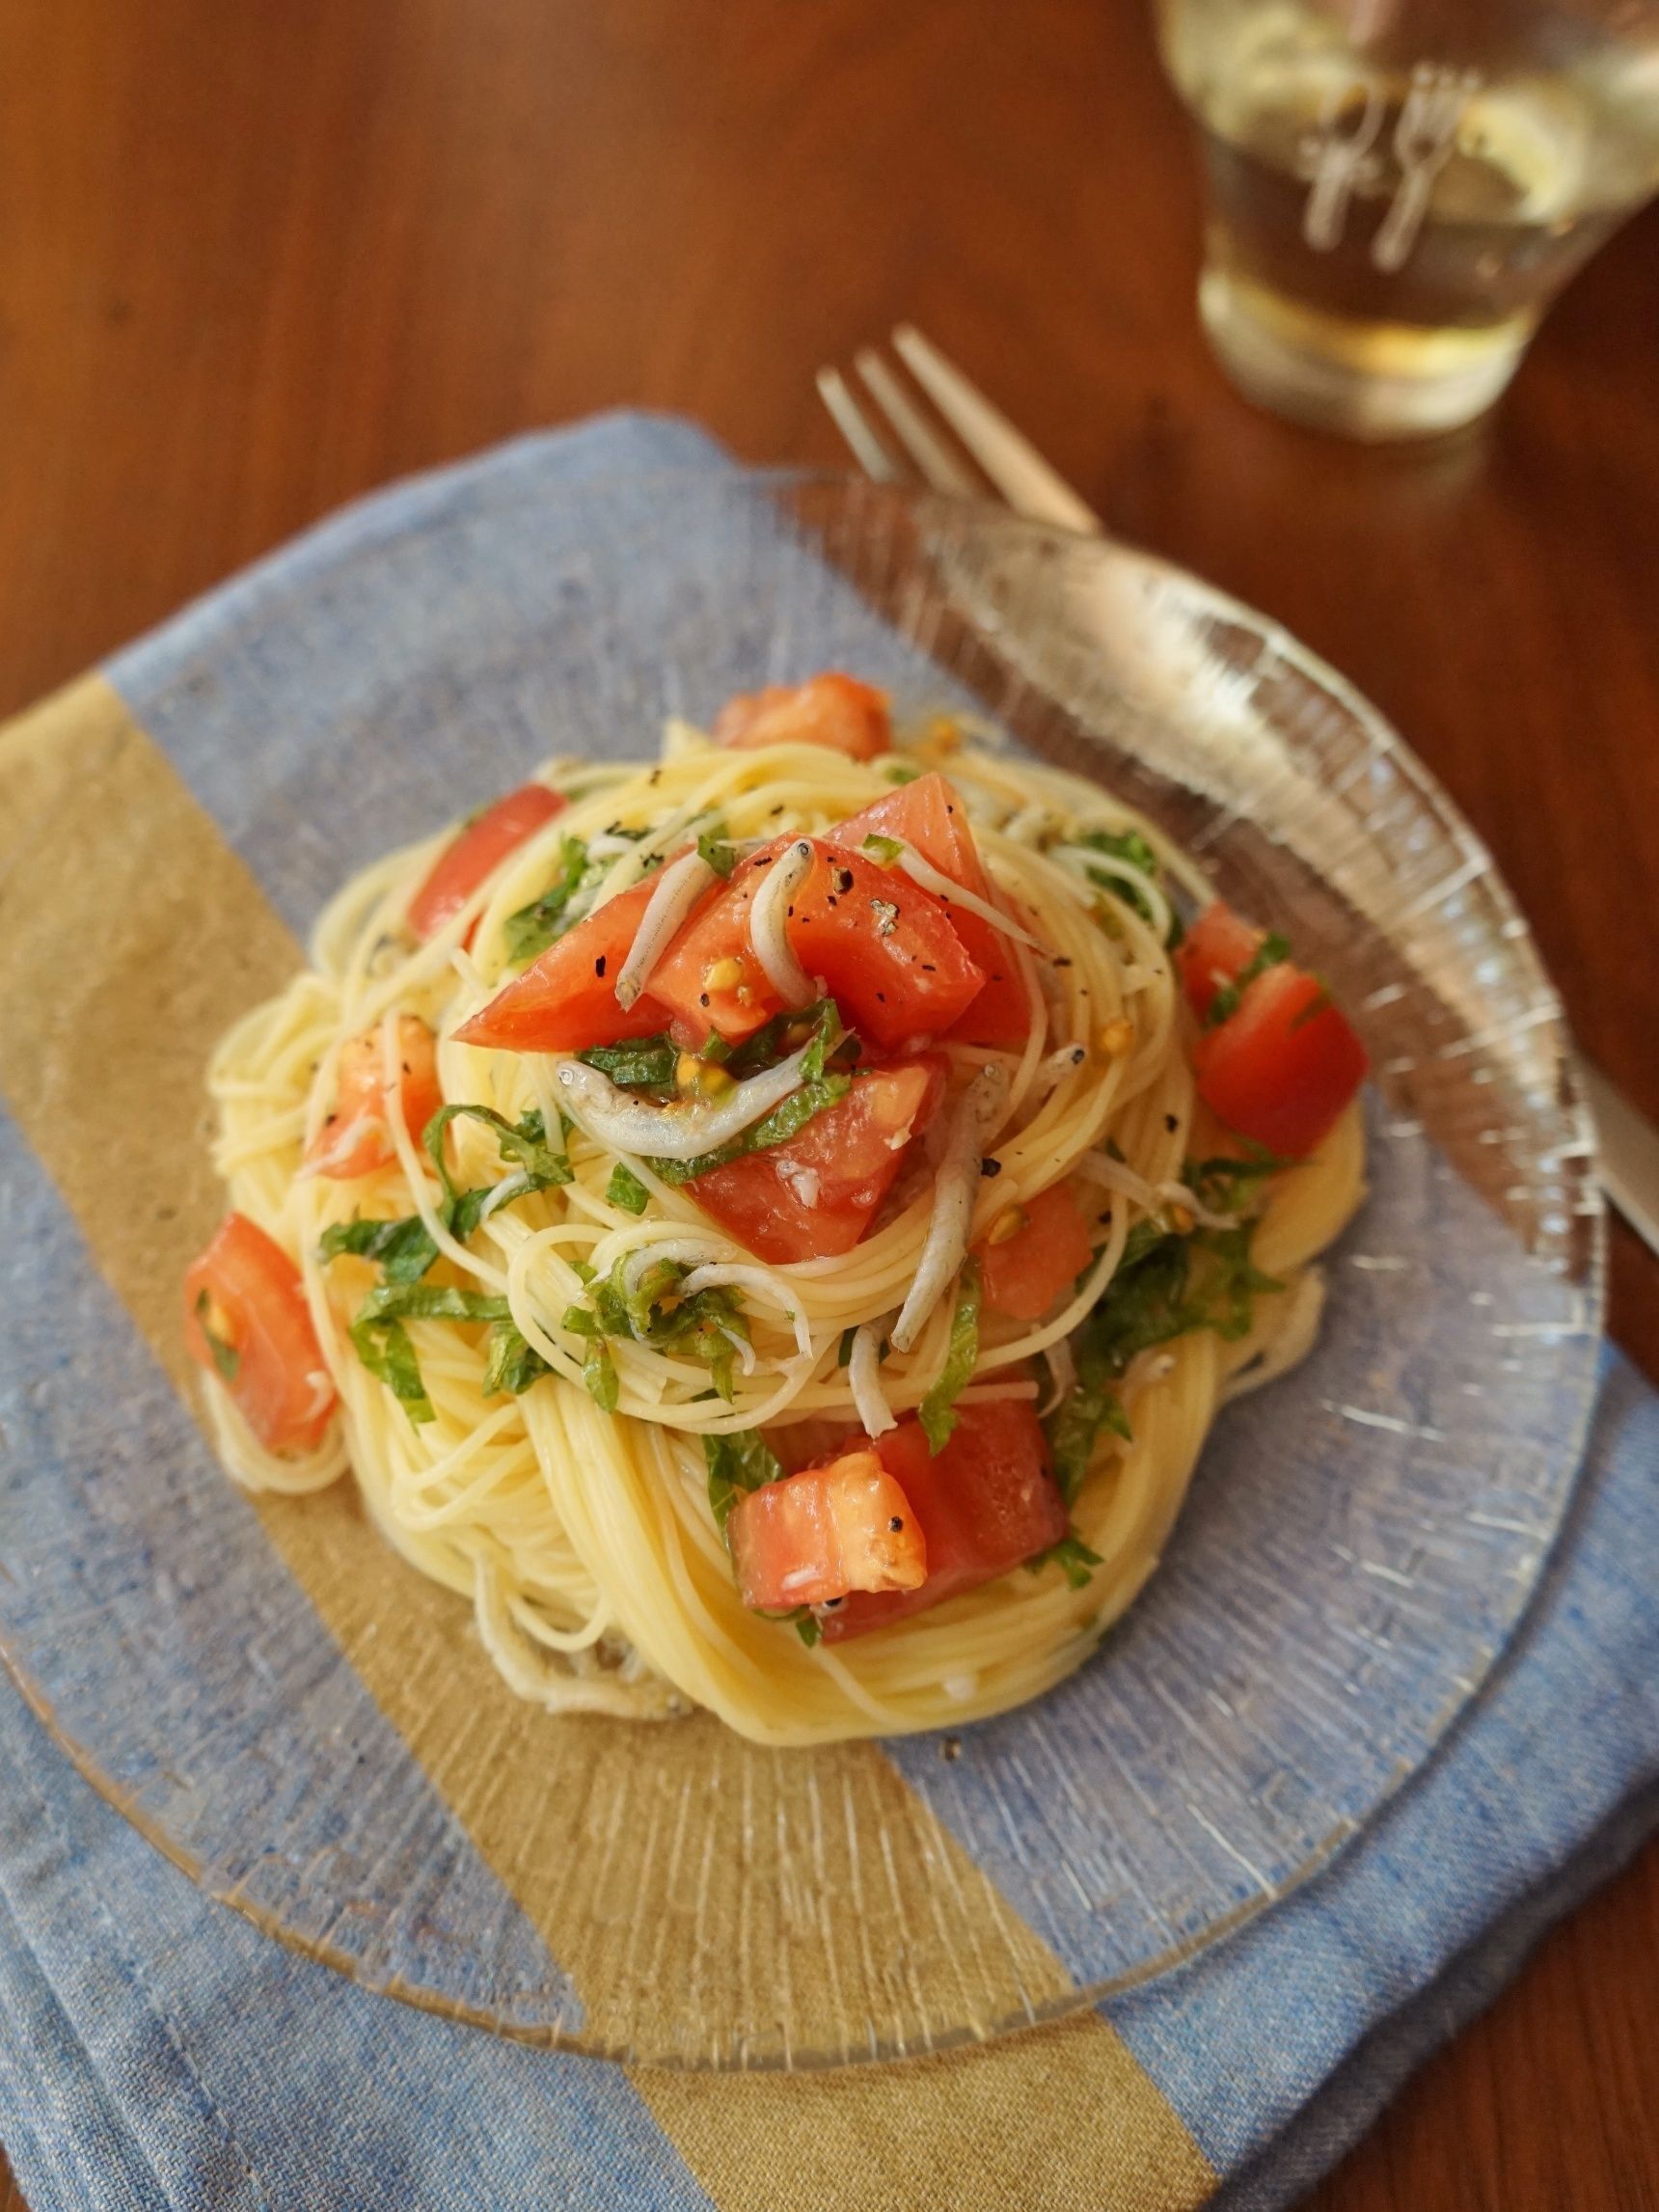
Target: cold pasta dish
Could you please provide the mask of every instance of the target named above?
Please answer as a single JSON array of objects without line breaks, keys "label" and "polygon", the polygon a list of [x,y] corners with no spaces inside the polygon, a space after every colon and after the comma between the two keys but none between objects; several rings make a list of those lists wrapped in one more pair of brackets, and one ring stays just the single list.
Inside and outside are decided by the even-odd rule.
[{"label": "cold pasta dish", "polygon": [[1095,784],[996,749],[943,713],[894,731],[883,694],[834,672],[731,699],[707,732],[670,723],[654,763],[558,761],[467,821],[365,869],[323,913],[308,968],[223,1040],[209,1078],[231,1211],[185,1280],[184,1324],[224,1464],[249,1488],[305,1493],[351,1475],[375,1524],[412,1566],[469,1599],[485,1648],[514,1692],[556,1710],[654,1720],[704,1708],[751,1738],[783,1746],[930,1729],[1017,1707],[1074,1670],[1153,1573],[1221,1402],[1297,1360],[1320,1323],[1319,1257],[1363,1194],[1362,1046],[1323,982],[1276,936],[1228,911],[1187,856]]}]

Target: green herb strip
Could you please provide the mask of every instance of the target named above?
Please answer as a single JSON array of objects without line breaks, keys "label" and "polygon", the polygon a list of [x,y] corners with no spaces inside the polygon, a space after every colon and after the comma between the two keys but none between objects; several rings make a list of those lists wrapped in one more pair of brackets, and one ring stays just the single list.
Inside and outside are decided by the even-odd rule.
[{"label": "green herb strip", "polygon": [[1061,1567],[1071,1587],[1075,1590],[1085,1587],[1095,1569],[1102,1564],[1101,1556],[1090,1547],[1074,1532],[1026,1562],[1027,1570],[1036,1575],[1051,1564]]},{"label": "green herb strip", "polygon": [[[648,1160],[651,1170],[663,1181],[676,1187],[749,1154],[788,1141],[819,1112],[847,1094],[852,1078],[845,1070],[829,1065],[837,1053],[856,1054],[857,1043],[845,1029],[833,998],[825,997],[802,1011],[778,1015],[735,1051],[712,1036],[702,1056],[725,1062],[737,1080],[767,1070],[803,1046],[801,1087],[749,1129],[723,1145],[690,1161]],[[666,1034],[616,1046],[593,1048],[575,1055],[622,1086],[666,1097],[675,1095],[679,1050]],[[619,1204],[630,1204],[619,1192],[615,1175],[610,1194]],[[627,1170],[621,1170],[640,1192],[644,1188]],[[642,1214],[648,1198],[629,1209]]]},{"label": "green herb strip", "polygon": [[702,1440],[708,1478],[710,1507],[718,1526],[724,1531],[731,1513],[740,1497],[782,1477],[781,1465],[758,1431],[741,1431],[721,1435],[706,1434]]},{"label": "green herb strip", "polygon": [[[816,1044],[821,1036],[826,1039],[825,1054],[851,1041],[833,999],[827,997],[799,1011],[779,1013],[745,1041],[728,1051],[726,1063],[732,1076],[740,1079],[771,1069],[808,1041]],[[823,1073],[822,1059],[814,1072]]]},{"label": "green herb strip", "polygon": [[194,1310],[218,1374],[227,1384],[233,1383],[239,1373],[241,1353],[238,1348],[217,1334],[209,1327],[207,1318],[211,1308],[211,1300],[207,1289],[203,1289],[198,1296]]},{"label": "green herb strip", "polygon": [[471,1104],[447,1105],[427,1123],[422,1140],[439,1175],[449,1212],[445,1221],[451,1234],[463,1239],[476,1228],[483,1206],[494,1193],[489,1186],[460,1192],[454,1185],[444,1159],[443,1139],[449,1123],[457,1118],[474,1118],[493,1131],[503,1159],[514,1162],[525,1182],[521,1194],[569,1184],[574,1176],[566,1154],[549,1145],[540,1110],[533,1110],[513,1125],[493,1109]]},{"label": "green herb strip", "polygon": [[[1166,949],[1174,950],[1183,940],[1184,926],[1164,887],[1161,866],[1154,847],[1142,833],[1134,830],[1118,833],[1092,830],[1077,841],[1088,850],[1118,860],[1165,891],[1170,916],[1165,938]],[[1138,888],[1103,871],[1091,871],[1092,882],[1150,923],[1155,919],[1151,903]]]},{"label": "green herb strip", "polygon": [[604,1412],[615,1412],[619,1398],[619,1381],[609,1349],[601,1339],[589,1343],[584,1359],[583,1381],[589,1393]]},{"label": "green herb strip", "polygon": [[464,1323],[496,1322],[510,1317],[508,1301],[503,1296],[474,1292],[452,1286],[420,1282],[412,1284],[383,1283],[371,1291],[357,1318],[373,1324],[385,1320],[423,1319]]},{"label": "green herb strip", "polygon": [[1289,960],[1290,949],[1287,940],[1281,935],[1269,933],[1251,959],[1233,980],[1217,990],[1205,1017],[1204,1025],[1207,1030],[1218,1027],[1235,1014],[1247,987],[1268,969]]},{"label": "green herb strip", "polygon": [[684,1297],[680,1288],[689,1270],[679,1262],[662,1260],[643,1268],[630,1290],[625,1260],[619,1260],[607,1277],[592,1283],[589,1303],[570,1305],[562,1317],[561,1327],[594,1345],[612,1337],[636,1342],[656,1350],[671,1350],[708,1364],[715,1394],[729,1404],[735,1393],[736,1341],[749,1342],[748,1318],[734,1291],[717,1286]]},{"label": "green herb strip", "polygon": [[1086,1473],[1100,1434],[1105,1429],[1128,1439],[1131,1432],[1115,1388],[1139,1353],[1191,1332],[1210,1328],[1230,1342],[1249,1333],[1256,1295],[1280,1291],[1283,1285],[1255,1267],[1249,1255],[1254,1223],[1179,1235],[1153,1219],[1135,1224],[1118,1269],[1101,1300],[1074,1338],[1077,1384],[1045,1423],[1063,1497],[1071,1504]]},{"label": "green herb strip", "polygon": [[[434,1418],[412,1340],[403,1324],[408,1318],[491,1324],[484,1394],[523,1391],[549,1370],[512,1324],[506,1299],[423,1282],[438,1254],[438,1245],[420,1215],[390,1220],[356,1219],[326,1229],[319,1247],[325,1263],[346,1253],[379,1264],[383,1275],[350,1324],[351,1339],[365,1367],[394,1391],[415,1423]],[[494,1132],[502,1157],[516,1165],[517,1196],[571,1182],[569,1158],[547,1143],[542,1115],[534,1111],[513,1125],[492,1109],[459,1103],[442,1107],[427,1125],[422,1139],[439,1174],[442,1195],[436,1211],[447,1232],[463,1241],[476,1229],[484,1207],[499,1187],[456,1188],[443,1156],[444,1133],[451,1120],[464,1116],[481,1121]]]},{"label": "green herb strip", "polygon": [[717,1149],[689,1161],[651,1160],[648,1163],[661,1180],[677,1187],[740,1158],[789,1141],[817,1114],[846,1096],[853,1079],[846,1071],[829,1069],[828,1061],[845,1046],[856,1044],[844,1027],[834,1000],[827,997],[799,1014],[775,1018],[731,1059],[731,1072],[739,1078],[761,1070],[748,1064],[749,1053],[772,1031],[764,1049],[774,1053],[761,1067],[775,1065],[806,1039],[802,1064],[802,1085],[748,1129]]},{"label": "green herb strip", "polygon": [[[483,1209],[497,1187],[480,1186],[463,1191],[456,1188],[442,1157],[442,1134],[449,1120],[464,1115],[480,1119],[496,1131],[503,1157],[515,1161],[524,1186],[514,1196],[571,1181],[568,1159],[546,1144],[540,1113],[530,1113],[515,1126],[482,1106],[460,1105],[443,1107],[424,1132],[424,1141],[437,1165],[443,1193],[436,1212],[447,1232],[463,1240],[476,1230]],[[439,1249],[420,1215],[388,1220],[355,1219],[325,1229],[318,1248],[325,1263],[346,1253],[379,1264],[388,1283],[420,1281],[437,1258]]]},{"label": "green herb strip", "polygon": [[615,1045],[592,1047],[574,1055],[577,1059],[606,1075],[613,1082],[624,1087],[673,1092],[679,1050],[666,1033]]},{"label": "green herb strip", "polygon": [[[1156,885],[1159,882],[1161,870],[1155,849],[1141,832],[1132,830],[1117,833],[1096,830],[1084,833],[1078,841],[1087,849],[1117,860],[1146,877]],[[1130,904],[1134,903],[1137,896],[1130,887],[1123,887]],[[1150,918],[1150,910],[1140,905],[1137,909]],[[1107,880],[1116,885],[1120,880],[1113,876]]]},{"label": "green herb strip", "polygon": [[563,931],[565,913],[587,873],[587,848],[578,839],[566,836],[560,842],[558,877],[538,898],[507,918],[503,932],[509,965],[524,966],[547,949]]},{"label": "green herb strip", "polygon": [[369,1321],[361,1316],[349,1327],[352,1341],[363,1366],[391,1389],[404,1406],[412,1423],[421,1424],[436,1417],[424,1388],[413,1344],[400,1322],[387,1317]]},{"label": "green herb strip", "polygon": [[324,1263],[347,1253],[380,1264],[386,1280],[393,1282],[414,1282],[425,1273],[437,1256],[437,1246],[420,1215],[388,1220],[354,1219],[326,1228],[319,1244]]},{"label": "green herb strip", "polygon": [[729,879],[740,858],[737,847],[727,840],[724,822],[717,822],[697,837],[696,849],[699,856],[722,880]]},{"label": "green herb strip", "polygon": [[843,1099],[852,1086],[852,1076],[838,1071],[803,1084],[749,1129],[715,1150],[688,1161],[651,1160],[646,1162],[662,1181],[676,1187],[746,1156],[787,1142],[820,1112]]},{"label": "green herb strip", "polygon": [[1085,1359],[1078,1357],[1079,1381],[1044,1423],[1053,1458],[1056,1480],[1067,1504],[1073,1503],[1087,1472],[1100,1435],[1106,1431],[1129,1441],[1131,1430],[1120,1400],[1102,1373],[1085,1373]]},{"label": "green herb strip", "polygon": [[487,1356],[483,1394],[487,1397],[502,1394],[520,1395],[551,1371],[550,1364],[536,1349],[529,1344],[510,1318],[494,1322],[487,1342]]},{"label": "green herb strip", "polygon": [[1201,1205],[1210,1212],[1243,1215],[1252,1210],[1266,1180],[1302,1163],[1294,1158],[1278,1156],[1266,1147],[1250,1142],[1243,1157],[1218,1156],[1200,1161],[1186,1160],[1181,1176]]},{"label": "green herb strip", "polygon": [[508,1318],[507,1299],[438,1285],[384,1282],[371,1292],[349,1327],[352,1341],[365,1367],[392,1389],[415,1424],[433,1420],[435,1412],[423,1383],[413,1344],[403,1324],[407,1319],[433,1319],[456,1322],[499,1322]]},{"label": "green herb strip", "polygon": [[979,1346],[978,1324],[982,1295],[979,1262],[969,1258],[960,1275],[944,1368],[918,1406],[918,1417],[934,1456],[939,1454],[959,1423],[954,1402],[972,1377],[977,1364]]},{"label": "green herb strip", "polygon": [[650,1202],[650,1193],[646,1186],[623,1162],[618,1161],[613,1168],[607,1187],[606,1194],[607,1200],[638,1217],[644,1214]]}]

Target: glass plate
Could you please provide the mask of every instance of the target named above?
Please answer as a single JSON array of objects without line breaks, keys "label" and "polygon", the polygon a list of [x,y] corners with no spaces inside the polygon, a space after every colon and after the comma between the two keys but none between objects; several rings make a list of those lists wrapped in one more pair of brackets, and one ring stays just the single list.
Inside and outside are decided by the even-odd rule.
[{"label": "glass plate", "polygon": [[[542,474],[531,449],[357,508],[130,654],[115,671],[138,717],[246,868],[213,897],[259,903],[218,926],[282,948],[269,910],[302,928],[348,870],[508,783],[547,751],[649,754],[666,713],[706,717],[731,690],[839,664],[892,686],[901,709],[967,703],[1020,745],[1110,783],[1209,863],[1223,893],[1286,929],[1356,1016],[1374,1064],[1372,1199],[1332,1258],[1324,1334],[1298,1373],[1222,1414],[1159,1574],[1080,1674],[1033,1707],[953,1734],[794,1754],[758,1750],[703,1718],[657,1727],[551,1718],[512,1699],[482,1657],[466,1606],[406,1570],[367,1528],[347,1485],[315,1500],[249,1502],[221,1477],[180,1401],[170,1287],[143,1344],[51,1186],[8,1133],[9,1251],[32,1254],[26,1320],[0,1336],[5,1458],[0,1641],[21,1685],[95,1784],[209,1893],[369,1985],[506,2034],[651,2063],[808,2066],[941,2047],[1059,2013],[1184,1961],[1307,1878],[1420,1766],[1491,1664],[1533,1589],[1575,1474],[1595,1375],[1601,1234],[1587,1123],[1565,1061],[1559,1012],[1525,928],[1476,838],[1373,708],[1271,624],[1160,561],[975,507],[830,479],[703,471],[580,485]],[[135,1104],[189,1097],[217,1025],[181,988],[165,1022],[135,1023],[124,1080]],[[154,1216],[198,1243],[212,1215],[195,1106],[167,1107],[156,1155],[180,1162]],[[182,837],[195,813],[150,830],[139,808],[111,837]],[[135,993],[180,949],[160,928]],[[205,861],[178,866],[178,933]]]}]

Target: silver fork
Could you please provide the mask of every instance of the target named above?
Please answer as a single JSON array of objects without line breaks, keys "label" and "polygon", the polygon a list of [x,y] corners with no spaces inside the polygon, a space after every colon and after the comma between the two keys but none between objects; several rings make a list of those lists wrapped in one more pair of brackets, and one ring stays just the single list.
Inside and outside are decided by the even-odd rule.
[{"label": "silver fork", "polygon": [[[816,382],[825,404],[864,474],[879,482],[903,482],[912,470],[936,490],[953,496],[982,498],[989,483],[1016,512],[1089,534],[1105,534],[1102,523],[1032,444],[938,348],[907,322],[892,331],[892,348],[941,420],[937,423],[881,353],[867,346],[855,355],[856,371],[868,398],[861,401],[849,378],[831,365],[819,369]],[[1598,1069],[1574,1052],[1598,1128],[1598,1173],[1607,1196],[1654,1252],[1659,1255],[1659,1130],[1647,1122]],[[979,480],[957,454],[958,445],[977,463],[985,480]],[[906,459],[896,458],[885,438],[893,437]]]},{"label": "silver fork", "polygon": [[[1102,522],[1022,434],[915,326],[906,323],[892,331],[892,345],[901,362],[985,475],[982,481],[962,463],[948,436],[935,423],[884,357],[873,347],[862,347],[855,357],[855,369],[879,417],[922,478],[936,490],[960,497],[983,497],[988,481],[1017,512],[1083,533],[1102,534]],[[901,482],[907,475],[861,404],[850,380],[833,367],[824,367],[816,374],[819,393],[863,473],[879,482]]]}]

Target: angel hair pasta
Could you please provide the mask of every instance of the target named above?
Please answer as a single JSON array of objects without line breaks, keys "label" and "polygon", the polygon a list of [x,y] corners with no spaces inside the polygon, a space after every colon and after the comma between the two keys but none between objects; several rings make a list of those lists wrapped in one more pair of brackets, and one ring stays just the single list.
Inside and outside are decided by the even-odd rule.
[{"label": "angel hair pasta", "polygon": [[513,1690],[553,1709],[655,1719],[705,1707],[752,1739],[785,1745],[926,1729],[1018,1706],[1074,1670],[1152,1574],[1219,1403],[1300,1357],[1319,1323],[1319,1255],[1362,1196],[1361,1047],[1319,980],[1213,899],[1201,873],[1154,828],[1080,778],[974,746],[944,717],[893,739],[883,696],[845,675],[732,700],[707,735],[672,724],[655,765],[558,761],[461,827],[392,855],[348,883],[320,918],[308,969],[225,1037],[210,1070],[231,1214],[186,1280],[185,1324],[226,1467],[249,1488],[305,1492],[352,1474],[378,1527],[412,1566],[471,1600],[485,1646]]}]

